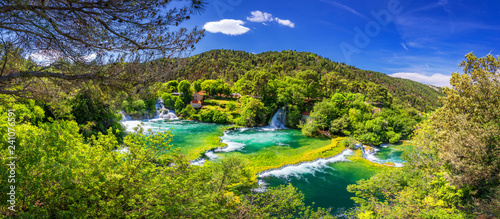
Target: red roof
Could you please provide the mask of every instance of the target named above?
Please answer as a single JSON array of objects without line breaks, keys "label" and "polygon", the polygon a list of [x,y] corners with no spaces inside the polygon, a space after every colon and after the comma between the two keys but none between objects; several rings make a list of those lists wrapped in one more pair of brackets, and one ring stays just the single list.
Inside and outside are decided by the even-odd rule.
[{"label": "red roof", "polygon": [[198,94],[202,95],[206,93],[206,91],[199,91]]},{"label": "red roof", "polygon": [[194,104],[200,103],[201,103],[201,102],[197,100],[194,100],[190,102]]},{"label": "red roof", "polygon": [[310,112],[302,112],[301,114],[303,115],[310,116]]}]

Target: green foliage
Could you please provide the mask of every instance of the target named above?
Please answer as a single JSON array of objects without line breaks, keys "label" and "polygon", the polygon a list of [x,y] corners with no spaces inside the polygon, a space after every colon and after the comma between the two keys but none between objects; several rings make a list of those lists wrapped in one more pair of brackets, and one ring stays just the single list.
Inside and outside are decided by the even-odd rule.
[{"label": "green foliage", "polygon": [[264,70],[252,70],[247,72],[246,72],[242,79],[238,80],[235,84],[235,90],[242,94],[246,94],[258,96],[263,96],[268,85],[268,81],[275,79],[276,75]]},{"label": "green foliage", "polygon": [[217,110],[203,110],[200,116],[200,119],[205,122],[212,122],[220,124],[224,124],[229,123],[229,119],[228,115],[224,112]]},{"label": "green foliage", "polygon": [[203,122],[211,122],[213,121],[213,117],[215,110],[204,110],[203,112],[202,110],[200,117]]},{"label": "green foliage", "polygon": [[135,112],[136,110],[137,114],[144,114],[146,109],[146,105],[143,100],[139,99],[134,101],[133,101],[131,105],[131,107]]},{"label": "green foliage", "polygon": [[243,105],[242,106],[242,112],[238,121],[236,121],[237,125],[252,127],[260,125],[266,123],[266,108],[262,102],[258,99],[250,97],[242,97],[241,100]]},{"label": "green foliage", "polygon": [[[304,205],[303,196],[292,186],[272,188],[266,193],[251,193],[256,184],[255,175],[248,170],[240,158],[226,158],[207,163],[202,167],[189,165],[189,161],[172,149],[170,132],[152,134],[144,132],[143,128],[136,128],[136,132],[126,136],[121,145],[110,128],[106,134],[100,133],[86,141],[80,133],[78,124],[73,121],[56,121],[35,125],[20,121],[16,126],[16,188],[16,212],[8,210],[6,205],[0,205],[0,212],[3,216],[24,218],[47,217],[70,218],[74,217],[125,218],[178,218],[182,217],[199,218],[262,218],[277,217],[281,218],[308,217],[315,215],[329,216],[325,210],[314,211]],[[0,133],[1,140],[0,165],[7,166],[6,128],[1,128]],[[0,183],[6,186],[9,172],[0,170]],[[0,127],[6,127],[7,112],[2,106]],[[0,190],[0,198],[7,201],[9,188],[2,186]],[[120,152],[119,147],[128,149]]]},{"label": "green foliage", "polygon": [[233,102],[229,102],[226,106],[229,111],[232,111],[236,109],[236,104]]},{"label": "green foliage", "polygon": [[212,119],[213,122],[216,123],[223,124],[228,123],[228,117],[226,113],[219,111],[214,111]]},{"label": "green foliage", "polygon": [[301,125],[302,116],[299,106],[289,104],[286,108],[287,122],[286,121],[287,127],[296,128],[300,125]]},{"label": "green foliage", "polygon": [[[122,127],[119,123],[121,116],[114,113],[109,106],[87,91],[76,96],[72,103],[72,109],[71,113],[73,114],[76,122],[80,125],[82,134],[86,137],[100,133],[107,134],[108,129],[112,128],[119,137],[120,141],[122,138],[124,129]],[[140,100],[132,102],[134,103],[128,106],[134,110],[144,110],[145,106],[144,102]],[[124,104],[128,104],[125,100]]]},{"label": "green foliage", "polygon": [[220,79],[216,81],[212,83],[211,82],[208,92],[211,93],[209,94],[214,96],[217,95],[224,95],[229,96],[231,92],[231,89],[229,85],[222,80]]},{"label": "green foliage", "polygon": [[202,90],[202,85],[200,84],[202,84],[201,80],[197,80],[192,83],[192,87],[195,92],[198,92]]},{"label": "green foliage", "polygon": [[[379,173],[368,180],[359,180],[356,185],[349,185],[347,189],[357,195],[353,199],[359,206],[355,214],[360,218],[446,218],[470,218],[468,214],[460,210],[461,202],[463,191],[451,186],[443,177],[443,173],[437,172],[430,174],[421,169],[408,169],[412,167],[385,169],[385,172]],[[365,216],[372,215],[370,217]]]},{"label": "green foliage", "polygon": [[202,90],[203,90],[207,92],[209,92],[210,95],[213,95],[210,92],[210,88],[212,83],[217,82],[214,80],[206,80],[202,82],[201,85]]},{"label": "green foliage", "polygon": [[186,105],[182,99],[183,98],[177,97],[176,98],[174,108],[176,112],[181,112],[184,108]]},{"label": "green foliage", "polygon": [[500,218],[500,180],[499,176],[500,168],[500,107],[500,70],[500,58],[489,55],[485,57],[478,58],[472,53],[468,53],[460,65],[465,69],[463,74],[454,73],[450,81],[452,88],[444,88],[447,97],[443,99],[444,106],[431,116],[436,134],[434,140],[439,143],[436,147],[439,157],[450,172],[450,180],[456,187],[467,188],[468,194],[467,202],[478,212],[487,215],[492,214]]},{"label": "green foliage", "polygon": [[318,72],[311,70],[308,70],[304,71],[300,71],[296,73],[296,77],[300,80],[304,81],[304,82],[306,86],[306,91],[305,96],[308,98],[315,98],[319,96],[320,94],[320,85],[319,83],[320,79],[320,75]]},{"label": "green foliage", "polygon": [[[408,138],[417,123],[421,118],[415,114],[415,110],[401,110],[402,106],[396,104],[380,109],[364,102],[365,97],[359,94],[341,93],[335,93],[330,100],[324,100],[316,104],[311,114],[311,120],[303,126],[303,134],[312,136],[327,132],[334,135],[348,136],[352,136],[363,143],[367,144],[378,145],[385,142],[396,143],[403,138]],[[414,113],[410,117],[406,112]]]},{"label": "green foliage", "polygon": [[182,80],[178,85],[178,91],[182,93],[183,93],[182,97],[185,104],[189,104],[192,99],[192,97],[191,84],[186,80]]},{"label": "green foliage", "polygon": [[234,84],[235,90],[239,93],[265,97],[265,91],[273,79],[278,79],[282,82],[286,81],[287,76],[304,82],[304,96],[312,98],[317,96],[329,98],[338,91],[342,92],[361,93],[369,99],[366,99],[376,105],[380,104],[387,106],[393,102],[403,105],[408,105],[422,111],[431,111],[440,106],[438,99],[443,96],[439,88],[426,85],[406,79],[394,78],[382,73],[359,69],[342,63],[334,62],[328,59],[309,52],[284,51],[278,52],[266,52],[255,55],[242,51],[220,50],[212,50],[185,59],[186,63],[183,68],[173,74],[169,75],[172,79],[181,78],[193,81],[199,79],[208,80],[206,79],[216,80],[221,79],[230,84]]},{"label": "green foliage", "polygon": [[168,89],[173,92],[181,92],[178,89],[179,82],[176,80],[171,80],[173,81],[169,81],[167,84]]},{"label": "green foliage", "polygon": [[[499,75],[500,58],[489,55],[478,59],[474,54],[468,53],[461,65],[464,69],[464,74],[453,73],[450,83],[453,87],[443,90],[448,95],[443,100],[444,106],[431,115],[430,119],[418,124],[413,140],[416,150],[405,152],[403,158],[406,162],[404,167],[381,173],[368,180],[358,181],[356,185],[349,185],[348,190],[356,194],[354,201],[361,206],[352,212],[360,218],[367,214],[380,218],[487,218],[500,216],[500,182],[498,176],[500,166],[498,145],[500,145],[500,109],[496,106],[500,105],[500,92]],[[381,115],[390,117],[389,122],[395,124],[392,131],[386,132],[391,142],[396,140],[399,129],[406,133],[407,128],[398,123],[396,108],[391,111],[381,111]],[[401,114],[411,118],[419,117],[414,110],[404,110]]]},{"label": "green foliage", "polygon": [[186,119],[192,118],[192,117],[196,112],[196,111],[189,103],[180,113],[180,115],[184,118],[188,118]]},{"label": "green foliage", "polygon": [[356,149],[355,144],[356,146],[356,140],[352,137],[349,137],[345,138],[340,142],[341,146],[348,148],[352,150],[355,150]]},{"label": "green foliage", "polygon": [[166,93],[162,95],[161,98],[163,101],[165,108],[174,109],[175,109],[175,104],[178,98],[179,99],[181,98],[173,95],[169,93]]}]

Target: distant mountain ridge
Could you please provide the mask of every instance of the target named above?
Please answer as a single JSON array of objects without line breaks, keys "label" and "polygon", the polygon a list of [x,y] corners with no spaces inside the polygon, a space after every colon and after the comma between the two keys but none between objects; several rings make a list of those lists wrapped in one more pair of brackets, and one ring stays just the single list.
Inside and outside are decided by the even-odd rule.
[{"label": "distant mountain ridge", "polygon": [[[312,70],[320,73],[322,83],[328,84],[329,88],[324,87],[324,89],[339,89],[342,91],[361,92],[372,83],[380,85],[388,89],[392,96],[401,103],[410,105],[420,110],[427,111],[432,110],[440,106],[439,99],[443,94],[439,88],[406,79],[394,78],[382,73],[368,70],[364,70],[341,63],[332,61],[329,59],[310,52],[284,51],[279,52],[273,51],[265,52],[258,54],[254,54],[243,51],[227,50],[212,50],[183,59],[184,62],[182,67],[166,76],[168,80],[176,79],[181,80],[186,79],[192,81],[200,79],[222,79],[228,83],[232,84],[238,80],[248,71],[255,69],[265,70],[274,72],[279,76],[289,76],[293,77],[297,71]],[[330,83],[338,83],[337,88]]]}]

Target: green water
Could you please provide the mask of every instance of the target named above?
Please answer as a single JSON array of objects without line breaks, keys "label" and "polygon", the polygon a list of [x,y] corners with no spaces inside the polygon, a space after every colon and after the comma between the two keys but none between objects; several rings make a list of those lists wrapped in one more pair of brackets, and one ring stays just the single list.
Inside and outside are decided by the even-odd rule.
[{"label": "green water", "polygon": [[198,122],[183,120],[161,120],[157,121],[131,121],[122,122],[126,127],[128,131],[133,131],[132,128],[136,126],[141,122],[144,122],[144,130],[150,129],[154,132],[165,131],[172,130],[173,137],[171,142],[174,148],[180,148],[180,152],[183,154],[188,154],[195,150],[197,154],[199,150],[204,149],[208,150],[206,139],[209,138],[216,138],[222,134],[221,128],[225,126],[219,124]]},{"label": "green water", "polygon": [[354,202],[350,199],[354,195],[345,190],[349,184],[353,184],[360,179],[367,179],[374,175],[376,172],[370,170],[360,163],[350,162],[345,160],[337,162],[325,164],[312,164],[308,166],[297,167],[293,170],[288,170],[284,169],[276,172],[272,175],[262,179],[269,187],[291,184],[302,192],[305,197],[305,203],[308,205],[314,205],[314,207],[331,208],[333,215],[341,215],[347,209],[354,207]]},{"label": "green water", "polygon": [[394,145],[390,144],[386,144],[386,147],[376,147],[377,151],[376,154],[373,155],[367,158],[373,162],[382,163],[380,164],[389,163],[387,162],[393,163],[397,166],[399,167],[403,166],[404,161],[402,160],[401,156],[405,150],[408,150],[414,146],[412,146],[408,144],[400,144]]},{"label": "green water", "polygon": [[401,163],[405,162],[401,159],[401,155],[403,152],[403,150],[398,150],[390,146],[385,148],[383,147],[379,148],[379,150],[374,156],[381,160],[377,163],[385,163],[389,162],[396,163]]},{"label": "green water", "polygon": [[[208,123],[178,120],[170,121],[143,121],[145,130],[151,128],[154,132],[171,130],[174,135],[172,143],[175,147],[179,147],[181,152],[185,154],[202,152],[209,149],[214,145],[207,145],[207,138],[213,143],[215,138],[220,137],[221,141],[226,144],[225,148],[217,151],[220,157],[235,155],[241,156],[248,159],[250,165],[266,167],[275,165],[280,162],[293,160],[313,150],[329,145],[332,140],[327,138],[310,138],[305,136],[298,130],[291,129],[277,130],[262,128],[253,128],[233,130],[222,133],[223,125]],[[332,208],[333,215],[341,214],[344,210],[354,206],[354,202],[350,199],[354,194],[347,192],[346,187],[350,184],[354,184],[357,180],[366,179],[372,176],[376,173],[359,163],[348,161],[343,154],[335,157],[276,170],[260,179],[270,186],[275,186],[287,184],[291,184],[304,193],[306,204],[310,205],[314,203],[314,207]],[[400,163],[404,162],[399,158],[403,150],[397,146],[391,146],[387,148],[381,148],[375,156],[378,161]],[[139,123],[139,121],[129,121],[124,123],[129,131]],[[353,152],[347,151],[347,155]]]},{"label": "green water", "polygon": [[236,151],[240,153],[249,154],[255,153],[265,149],[273,148],[273,152],[279,150],[279,148],[284,149],[295,149],[300,147],[309,146],[312,144],[319,146],[324,146],[329,144],[332,140],[325,138],[309,138],[303,135],[300,130],[292,129],[284,129],[278,130],[263,128],[247,128],[243,129],[240,129],[228,131],[221,138],[222,142],[228,144],[227,149],[222,152]]}]

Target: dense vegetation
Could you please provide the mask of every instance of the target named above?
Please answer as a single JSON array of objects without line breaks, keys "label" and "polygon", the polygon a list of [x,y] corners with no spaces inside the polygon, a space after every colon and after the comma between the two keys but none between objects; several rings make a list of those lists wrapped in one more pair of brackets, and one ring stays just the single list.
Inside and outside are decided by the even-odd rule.
[{"label": "dense vegetation", "polygon": [[[171,132],[154,133],[138,128],[132,133],[125,134],[119,122],[121,110],[138,119],[155,115],[155,103],[159,97],[181,117],[208,122],[233,123],[243,126],[264,126],[279,107],[286,107],[288,126],[301,128],[306,135],[339,135],[352,136],[341,143],[339,138],[333,139],[330,145],[302,147],[291,159],[296,162],[334,155],[357,140],[367,144],[393,142],[413,136],[414,149],[405,153],[406,165],[402,168],[385,168],[381,173],[346,188],[355,194],[356,208],[349,210],[348,215],[361,218],[500,218],[500,59],[489,56],[480,59],[469,53],[462,63],[464,74],[452,74],[451,87],[445,89],[442,104],[437,101],[442,94],[438,89],[408,80],[392,78],[384,74],[360,69],[331,61],[312,53],[291,51],[267,52],[255,55],[240,51],[216,50],[181,59],[172,58],[176,53],[188,50],[203,36],[203,31],[171,28],[188,19],[202,8],[206,1],[178,1],[181,8],[173,8],[170,1],[71,1],[19,1],[3,1],[1,31],[0,63],[0,217],[45,218],[330,218],[329,211],[305,206],[303,195],[292,186],[272,188],[261,194],[253,191],[257,186],[255,173],[262,170],[264,165],[274,168],[290,162],[290,156],[273,156],[265,151],[246,160],[235,156],[228,156],[201,166],[192,166],[189,159],[171,144]],[[56,52],[57,58],[48,66],[42,66],[26,58],[28,54],[39,51]],[[204,109],[196,110],[191,107],[192,93],[206,90],[211,98],[204,100]],[[310,111],[311,119],[301,124],[301,113]],[[86,59],[90,54],[100,54],[93,62]],[[358,150],[352,159],[364,160]],[[420,113],[433,111],[426,120]],[[234,92],[242,94],[241,98],[229,97]],[[171,92],[179,92],[184,94],[176,97]]]},{"label": "dense vegetation", "polygon": [[404,108],[399,105],[391,105],[391,107],[377,108],[363,101],[365,98],[362,94],[342,93],[337,93],[329,100],[325,100],[316,104],[311,114],[311,119],[304,125],[302,130],[305,135],[313,135],[323,133],[331,133],[332,135],[351,136],[365,144],[378,145],[382,143],[396,143],[401,139],[408,139],[409,135],[413,132],[414,126],[422,119],[418,111],[413,108]]},{"label": "dense vegetation", "polygon": [[[8,97],[2,96],[2,101],[7,101],[6,105],[0,106],[1,115],[0,134],[2,138],[0,183],[7,186],[10,173],[5,167],[11,162],[6,156],[12,148],[8,148],[8,118],[15,118],[16,187],[15,211],[8,210],[10,204],[3,202],[0,208],[0,212],[5,216],[30,217],[34,216],[64,218],[80,217],[123,218],[158,217],[235,218],[257,218],[278,217],[289,218],[297,216],[326,215],[323,210],[316,212],[303,204],[303,195],[291,186],[272,189],[265,193],[254,193],[250,190],[256,187],[256,176],[250,173],[241,160],[228,158],[199,167],[189,165],[189,161],[172,148],[169,132],[152,134],[140,129],[135,133],[129,133],[120,144],[111,127],[106,134],[99,132],[86,139],[76,121],[55,120],[33,101],[19,103]],[[1,200],[8,200],[10,188],[2,186]],[[119,148],[128,148],[120,153]],[[9,113],[8,109],[16,110]]]},{"label": "dense vegetation", "polygon": [[[361,93],[370,98],[375,97],[372,93],[384,88],[389,92],[398,104],[409,105],[421,111],[431,111],[440,106],[438,99],[442,94],[439,88],[427,86],[410,80],[390,77],[382,73],[359,69],[353,66],[349,66],[343,63],[338,63],[309,52],[286,51],[278,52],[267,52],[256,55],[242,51],[222,50],[213,50],[190,57],[183,61],[183,65],[175,73],[168,75],[168,79],[187,80],[193,81],[200,79],[222,79],[227,83],[232,84],[243,78],[248,78],[245,74],[250,71],[265,71],[282,78],[286,76],[298,78],[300,73],[309,70],[316,74],[303,75],[302,78],[306,77],[310,81],[316,81],[318,84],[316,92],[318,97],[330,97],[338,90],[344,92]],[[265,75],[256,74],[262,81],[266,79]],[[314,87],[308,87],[312,92]]]},{"label": "dense vegetation", "polygon": [[[242,126],[252,127],[268,125],[273,114],[281,107],[285,107],[287,114],[286,123],[288,127],[301,128],[305,136],[319,136],[326,135],[351,136],[366,144],[377,145],[384,143],[395,143],[402,139],[408,139],[415,125],[423,119],[420,112],[411,106],[398,104],[389,92],[382,86],[371,83],[366,95],[359,93],[341,92],[338,88],[331,96],[326,99],[320,93],[319,73],[311,70],[298,71],[294,77],[277,74],[264,69],[247,71],[243,77],[231,85],[221,80],[197,80],[192,83],[189,90],[189,82],[185,80],[180,82],[176,80],[157,84],[159,90],[157,96],[163,99],[165,107],[175,110],[182,118],[217,123],[232,123]],[[183,100],[197,90],[196,86],[208,92],[203,101],[204,107],[200,110],[195,110]],[[181,96],[172,96],[172,92],[180,90],[181,84],[186,84]],[[231,91],[243,95],[241,98],[230,96]],[[311,111],[309,119],[304,118],[302,114]]]},{"label": "dense vegetation", "polygon": [[426,122],[419,124],[414,138],[415,150],[407,152],[405,158],[407,162],[405,167],[386,171],[366,180],[362,180],[347,189],[357,194],[355,200],[360,206],[352,213],[361,218],[494,218],[500,217],[500,109],[500,77],[499,73],[500,59],[490,55],[479,59],[471,52],[461,64],[464,69],[464,74],[454,73],[451,80],[452,87],[444,90],[447,96],[444,100],[444,106],[436,111]]},{"label": "dense vegetation", "polygon": [[[254,171],[257,167],[246,164],[244,159],[230,156],[200,167],[189,165],[189,161],[169,144],[170,133],[151,134],[139,129],[125,136],[118,122],[120,115],[115,113],[121,110],[139,115],[153,110],[157,97],[163,98],[166,107],[174,109],[181,117],[209,122],[232,123],[244,126],[256,126],[267,125],[270,117],[278,108],[285,106],[288,112],[287,121],[290,126],[300,127],[306,135],[345,135],[367,144],[380,144],[410,137],[414,127],[418,127],[413,140],[416,148],[405,156],[407,163],[404,168],[390,168],[371,178],[350,186],[348,190],[356,194],[355,201],[360,205],[348,213],[359,218],[387,217],[406,218],[468,218],[474,215],[488,216],[499,215],[499,121],[499,89],[498,68],[500,61],[490,56],[478,59],[470,53],[463,65],[466,73],[462,75],[454,74],[451,82],[454,88],[445,90],[444,106],[431,114],[430,119],[424,119],[419,111],[408,105],[402,105],[383,86],[373,84],[373,91],[363,93],[337,90],[327,97],[320,92],[319,74],[312,70],[298,71],[295,76],[281,75],[264,69],[250,70],[232,84],[223,80],[170,81],[149,87],[139,87],[135,90],[111,93],[91,83],[85,88],[58,96],[58,102],[1,96],[1,105],[2,166],[7,167],[9,150],[9,117],[16,120],[16,180],[23,183],[16,184],[16,212],[8,211],[8,205],[1,205],[2,214],[24,217],[35,215],[46,217],[148,217],[257,218],[328,217],[328,211],[321,209],[315,211],[303,204],[303,195],[291,186],[271,189],[264,193],[255,193],[251,190],[256,187]],[[195,110],[188,104],[192,97],[192,93],[201,90],[209,91],[202,110]],[[10,173],[5,167],[0,173],[0,182],[5,185]],[[307,123],[300,123],[301,112],[312,110]],[[8,200],[9,188],[2,187],[1,199]],[[230,93],[237,91],[244,95],[240,98],[230,97]],[[352,146],[353,139],[346,139],[344,146]],[[173,91],[188,95],[172,96]]]}]

